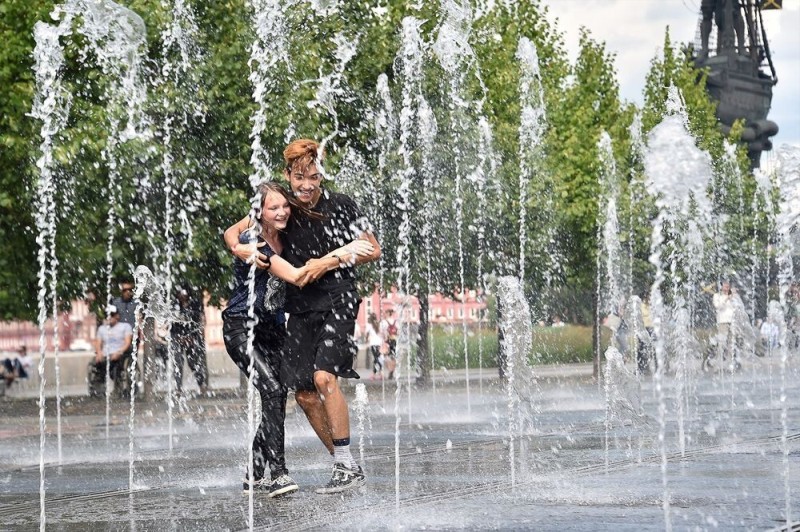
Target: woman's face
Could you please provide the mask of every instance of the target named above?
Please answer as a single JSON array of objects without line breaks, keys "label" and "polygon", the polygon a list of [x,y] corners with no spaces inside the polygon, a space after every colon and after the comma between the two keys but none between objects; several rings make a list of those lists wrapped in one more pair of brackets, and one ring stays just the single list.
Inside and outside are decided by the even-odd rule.
[{"label": "woman's face", "polygon": [[266,225],[275,230],[281,230],[285,229],[291,212],[289,204],[285,197],[281,194],[273,191],[269,191],[264,199],[262,207],[261,222]]}]

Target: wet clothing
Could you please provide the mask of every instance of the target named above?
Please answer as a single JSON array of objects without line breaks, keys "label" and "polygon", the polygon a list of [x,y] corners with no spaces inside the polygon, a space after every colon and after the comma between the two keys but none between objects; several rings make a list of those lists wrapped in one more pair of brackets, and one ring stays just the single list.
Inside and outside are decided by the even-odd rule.
[{"label": "wet clothing", "polygon": [[[235,286],[227,307],[223,313],[223,337],[228,355],[245,375],[249,375],[252,354],[254,369],[253,383],[261,398],[261,419],[252,444],[253,454],[253,477],[256,482],[264,478],[268,466],[272,480],[288,472],[285,460],[284,444],[285,430],[284,425],[287,390],[280,380],[285,331],[283,305],[284,283],[262,269],[256,269],[255,280],[255,297],[252,353],[248,354],[249,319],[247,302],[249,297],[248,274],[251,266],[236,257],[234,261]],[[251,230],[240,234],[240,243],[262,242],[262,238],[253,236]],[[258,250],[269,258],[275,254],[268,244]]]},{"label": "wet clothing", "polygon": [[[357,347],[353,339],[356,317],[361,300],[356,289],[355,268],[341,267],[326,273],[316,282],[301,289],[291,286],[287,287],[286,309],[290,314],[287,330],[287,349],[283,373],[286,385],[293,389],[310,391],[315,389],[313,377],[315,371],[322,370],[343,378],[360,378],[352,366]],[[283,257],[295,267],[302,267],[309,259],[323,256],[335,249],[347,244],[369,230],[369,225],[355,202],[348,196],[323,189],[320,198],[312,210],[321,214],[324,219],[316,220],[300,214],[291,218],[287,227]]]},{"label": "wet clothing", "polygon": [[[286,283],[270,274],[267,270],[257,268],[255,274],[255,302],[253,311],[260,321],[269,321],[279,324],[285,323],[284,306],[286,294]],[[248,280],[250,265],[236,257],[234,264],[235,288],[222,315],[223,319],[232,317],[247,318],[249,309],[249,287]],[[243,244],[260,243],[265,242],[260,235],[256,236],[249,230],[240,234],[239,242]],[[269,259],[275,253],[269,245],[263,245],[258,251]]]},{"label": "wet clothing", "polygon": [[357,346],[353,337],[357,308],[344,307],[344,308],[320,312],[312,311],[291,315],[287,327],[286,353],[284,361],[283,380],[288,387],[296,390],[311,391],[316,390],[313,378],[315,370],[323,370],[340,377],[349,378],[361,378],[353,368],[353,363],[357,353]]},{"label": "wet clothing", "polygon": [[[280,382],[281,355],[286,332],[282,325],[260,323],[255,326],[252,353],[255,373],[253,383],[260,396],[261,402],[261,419],[252,443],[254,480],[265,478],[267,466],[270,472],[270,478],[274,479],[288,472],[286,465],[284,448],[285,428],[286,389]],[[248,334],[247,320],[239,318],[226,318],[223,325],[223,337],[227,352],[231,358],[245,375],[249,375],[250,357],[247,350]]]},{"label": "wet clothing", "polygon": [[[365,217],[352,199],[345,195],[324,190],[313,210],[323,215],[326,219],[316,220],[306,217],[301,214],[291,217],[286,230],[286,243],[282,257],[296,267],[302,267],[309,259],[321,257],[333,250],[349,243],[370,229]],[[286,312],[293,314],[311,311],[324,311],[343,306],[361,302],[357,294],[355,268],[345,267],[329,271],[317,281],[308,285],[301,289],[294,286],[287,286]]]}]

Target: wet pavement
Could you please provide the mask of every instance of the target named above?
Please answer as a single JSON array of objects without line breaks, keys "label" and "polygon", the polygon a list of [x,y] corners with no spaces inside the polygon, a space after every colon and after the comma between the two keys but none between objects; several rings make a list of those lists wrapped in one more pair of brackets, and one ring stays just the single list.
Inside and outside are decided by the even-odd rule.
[{"label": "wet pavement", "polygon": [[[287,417],[287,460],[301,492],[274,501],[260,494],[253,499],[254,530],[378,529],[433,530],[664,530],[668,521],[675,530],[765,530],[784,527],[787,487],[795,522],[800,519],[800,380],[796,361],[788,369],[782,394],[779,364],[758,359],[736,374],[693,374],[682,402],[676,380],[664,380],[666,419],[664,457],[659,444],[659,403],[652,378],[642,381],[643,416],[616,416],[607,427],[604,391],[592,380],[587,366],[540,369],[538,385],[530,385],[530,402],[517,412],[531,412],[511,435],[509,431],[509,395],[493,371],[471,372],[468,391],[462,371],[438,374],[435,388],[408,390],[406,383],[364,380],[369,401],[362,409],[355,404],[355,388],[346,387],[351,400],[352,448],[367,473],[367,486],[346,494],[317,496],[312,489],[328,481],[330,460],[291,399]],[[251,500],[240,491],[247,455],[246,400],[228,389],[212,397],[192,397],[174,415],[171,447],[165,402],[138,403],[131,439],[128,403],[113,403],[107,422],[104,401],[75,397],[64,399],[60,461],[52,402],[48,402],[44,511],[47,527],[54,530],[248,530]],[[39,406],[31,399],[0,400],[0,530],[32,530],[40,526]],[[129,486],[131,457],[133,461],[133,484]],[[667,513],[663,507],[665,492],[670,503]],[[681,449],[681,426],[686,439]]]}]

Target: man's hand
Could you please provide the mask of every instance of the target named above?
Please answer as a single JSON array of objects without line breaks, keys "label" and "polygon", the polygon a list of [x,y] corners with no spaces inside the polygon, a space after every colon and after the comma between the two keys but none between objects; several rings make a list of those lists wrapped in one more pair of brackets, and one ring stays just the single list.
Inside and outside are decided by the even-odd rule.
[{"label": "man's hand", "polygon": [[98,351],[97,353],[96,351],[95,362],[98,363],[102,362],[103,358],[103,354],[102,353]]},{"label": "man's hand", "polygon": [[252,264],[254,261],[258,268],[265,269],[269,268],[269,264],[267,256],[258,252],[258,248],[265,246],[267,242],[262,242],[258,243],[246,244],[239,243],[232,249],[232,253],[238,258],[248,264]]},{"label": "man's hand", "polygon": [[346,245],[346,247],[353,255],[364,256],[368,256],[372,254],[375,248],[373,244],[367,240],[363,239],[357,239]]}]

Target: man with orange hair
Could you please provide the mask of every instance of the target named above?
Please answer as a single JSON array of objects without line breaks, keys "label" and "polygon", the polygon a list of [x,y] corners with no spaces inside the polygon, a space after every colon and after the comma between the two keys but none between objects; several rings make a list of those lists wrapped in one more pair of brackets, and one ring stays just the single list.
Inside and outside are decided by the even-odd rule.
[{"label": "man with orange hair", "polygon": [[[296,267],[307,266],[307,281],[317,281],[302,288],[287,286],[286,310],[290,315],[287,327],[286,352],[284,363],[284,380],[287,387],[294,389],[296,399],[320,439],[334,458],[332,477],[326,486],[317,489],[316,493],[336,493],[364,484],[365,475],[350,453],[350,428],[348,407],[337,378],[360,378],[353,368],[354,355],[358,352],[352,336],[361,299],[357,293],[354,266],[380,258],[380,248],[367,221],[354,201],[346,195],[322,188],[323,174],[322,161],[324,154],[319,144],[313,140],[299,139],[289,144],[284,152],[285,166],[284,173],[298,202],[304,207],[321,215],[318,220],[304,215],[292,216],[287,228],[284,258]],[[365,239],[374,245],[373,253],[365,256],[350,253],[319,259],[354,239]]]}]

